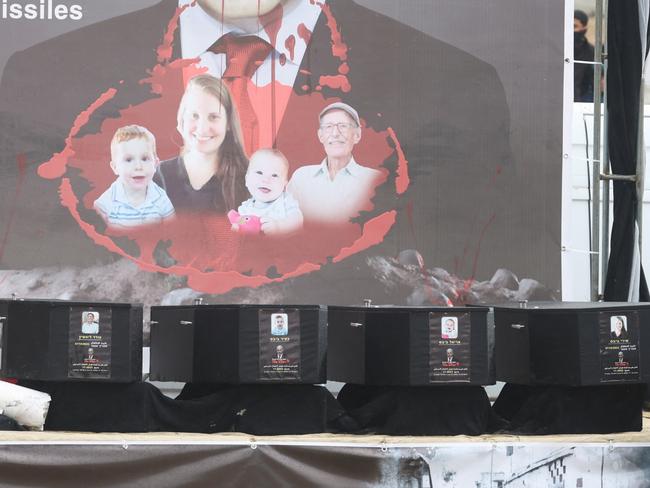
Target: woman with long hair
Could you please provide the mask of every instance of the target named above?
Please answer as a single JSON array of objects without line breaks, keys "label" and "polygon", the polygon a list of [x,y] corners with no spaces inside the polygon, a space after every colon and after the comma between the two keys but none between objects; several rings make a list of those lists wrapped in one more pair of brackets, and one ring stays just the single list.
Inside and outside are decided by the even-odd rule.
[{"label": "woman with long hair", "polygon": [[179,105],[177,116],[177,129],[183,139],[183,147],[178,157],[162,162],[159,168],[157,179],[171,200],[178,214],[189,213],[225,213],[230,209],[235,208],[248,197],[245,185],[245,175],[248,163],[243,147],[239,118],[229,90],[221,80],[210,75],[203,74],[190,79]]}]

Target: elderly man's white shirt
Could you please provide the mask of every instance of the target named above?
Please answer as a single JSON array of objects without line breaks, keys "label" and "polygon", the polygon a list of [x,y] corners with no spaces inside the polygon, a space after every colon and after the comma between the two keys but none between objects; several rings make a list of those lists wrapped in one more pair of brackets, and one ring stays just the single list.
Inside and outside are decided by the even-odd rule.
[{"label": "elderly man's white shirt", "polygon": [[294,172],[286,189],[298,201],[305,220],[312,223],[318,222],[331,224],[348,222],[352,218],[357,217],[360,211],[372,209],[370,200],[374,194],[375,188],[380,181],[382,175],[380,171],[359,165],[353,157],[348,164],[335,175],[334,179],[330,178],[326,158],[320,165],[311,165],[300,167]]}]

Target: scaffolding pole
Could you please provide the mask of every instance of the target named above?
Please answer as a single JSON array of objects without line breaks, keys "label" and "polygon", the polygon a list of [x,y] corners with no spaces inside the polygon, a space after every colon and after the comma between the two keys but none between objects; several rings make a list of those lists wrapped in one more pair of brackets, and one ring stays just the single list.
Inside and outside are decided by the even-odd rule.
[{"label": "scaffolding pole", "polygon": [[[608,6],[608,0],[604,0],[601,6],[600,16],[601,20],[600,24],[603,28],[601,40],[603,46],[602,53],[604,89],[603,110],[603,125],[602,127],[604,144],[602,150],[602,166],[604,175],[610,175],[608,136],[609,129],[607,103],[608,99],[607,94],[607,70],[608,66],[607,29],[607,22],[604,22],[604,27],[602,20],[607,18]],[[610,235],[609,231],[610,213],[610,194],[611,184],[608,179],[604,179],[603,184],[602,201],[602,237],[600,253],[600,271],[599,288],[601,298],[604,293],[604,289],[608,267]]]},{"label": "scaffolding pole", "polygon": [[590,260],[591,292],[591,300],[596,301],[600,300],[599,265],[600,237],[601,211],[600,213],[601,199],[600,194],[601,162],[601,91],[603,31],[603,0],[596,0],[595,34],[594,57],[594,130],[592,157],[592,236]]}]

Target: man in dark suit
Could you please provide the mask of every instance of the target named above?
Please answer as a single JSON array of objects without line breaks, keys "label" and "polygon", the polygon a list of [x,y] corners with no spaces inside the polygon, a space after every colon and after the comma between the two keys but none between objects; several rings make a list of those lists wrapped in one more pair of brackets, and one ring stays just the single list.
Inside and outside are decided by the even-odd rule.
[{"label": "man in dark suit", "polygon": [[[397,150],[383,165],[391,174],[375,198],[375,213],[397,209],[397,220],[390,233],[374,252],[390,256],[407,247],[418,247],[425,255],[425,261],[450,268],[458,250],[471,245],[482,250],[489,270],[508,263],[503,222],[497,216],[507,197],[502,190],[511,171],[509,143],[509,116],[503,88],[493,67],[452,46],[346,0],[329,0],[326,4],[331,17],[321,13],[312,31],[274,142],[293,161],[299,160],[302,144],[318,145],[315,128],[303,121],[314,119],[314,114],[305,114],[305,98],[317,92],[326,100],[339,98],[355,107],[368,130],[394,132],[408,162],[409,185],[405,194],[396,196]],[[46,180],[35,174],[38,166],[64,147],[64,141],[77,116],[108,88],[117,88],[115,95],[95,111],[79,135],[97,132],[105,119],[118,116],[119,110],[153,98],[148,86],[139,82],[156,63],[156,50],[177,7],[176,0],[164,0],[156,6],[80,29],[13,55],[3,72],[0,101],[0,135],[3,149],[0,164],[0,268],[18,269],[44,265],[88,265],[113,261],[113,255],[87,238],[66,209],[57,204],[59,180]],[[352,303],[373,293],[369,282],[360,287],[351,281],[366,257],[359,255],[326,267],[316,275],[297,278],[294,299]],[[345,45],[347,69],[333,52],[332,18]],[[321,80],[343,72],[349,86],[345,90]],[[82,219],[94,225],[97,221],[93,211],[77,206]],[[177,29],[171,59],[182,57]],[[261,3],[263,9],[287,1],[269,0]],[[222,0],[203,0],[202,5],[216,7]],[[338,281],[340,287],[322,287],[322,282]],[[69,170],[65,177],[80,178],[79,173]],[[129,241],[120,241],[119,245],[129,247]],[[85,187],[81,179],[75,188]]]}]

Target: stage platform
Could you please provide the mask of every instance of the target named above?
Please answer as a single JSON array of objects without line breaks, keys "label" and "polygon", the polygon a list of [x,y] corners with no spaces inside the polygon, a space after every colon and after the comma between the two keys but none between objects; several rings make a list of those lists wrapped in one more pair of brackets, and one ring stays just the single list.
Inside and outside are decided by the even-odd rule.
[{"label": "stage platform", "polygon": [[398,437],[371,435],[360,436],[327,434],[292,436],[254,436],[238,433],[200,434],[174,433],[128,434],[116,433],[42,432],[0,432],[0,486],[170,486],[388,486],[469,486],[481,488],[508,486],[558,486],[646,486],[650,477],[650,413],[644,412],[643,431],[601,435],[568,435],[534,436],[499,435],[434,437]]}]

